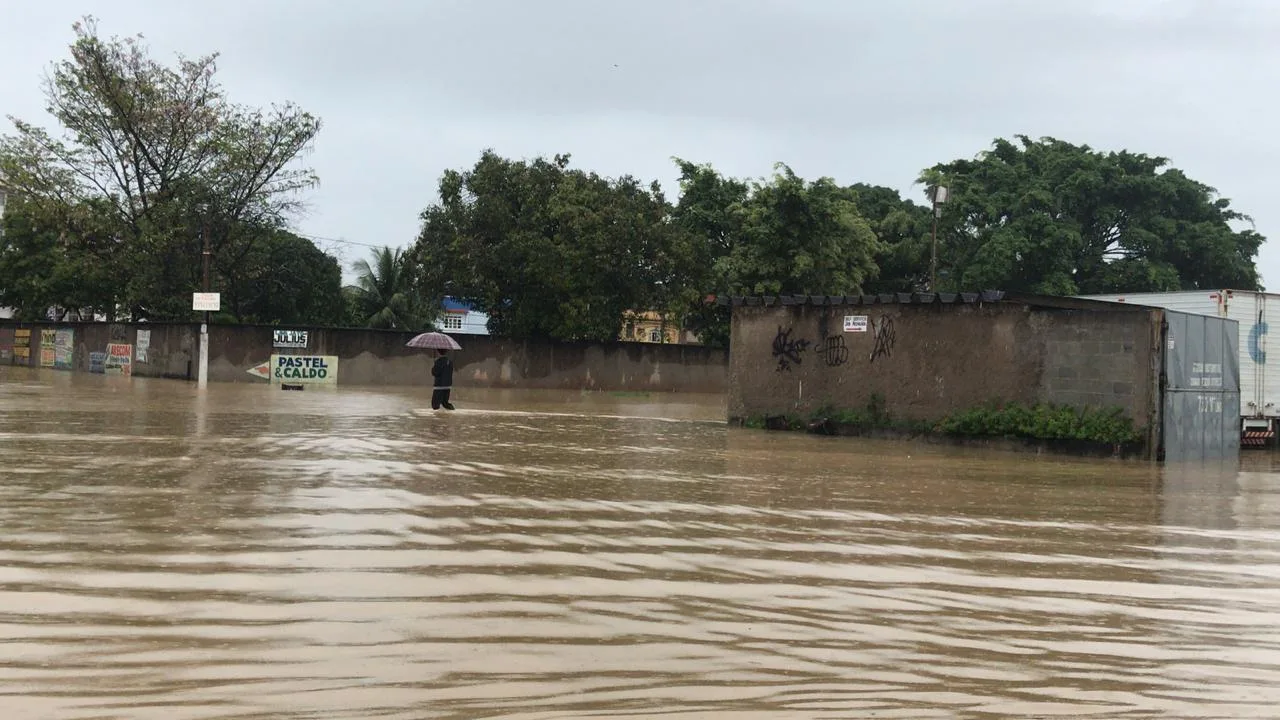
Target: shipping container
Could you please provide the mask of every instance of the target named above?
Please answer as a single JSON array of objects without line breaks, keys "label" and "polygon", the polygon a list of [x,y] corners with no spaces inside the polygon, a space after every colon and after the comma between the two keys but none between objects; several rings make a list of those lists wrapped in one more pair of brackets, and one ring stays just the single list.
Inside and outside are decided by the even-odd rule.
[{"label": "shipping container", "polygon": [[1154,293],[1136,293],[1080,296],[1089,299],[1130,303],[1189,313],[1233,319],[1239,323],[1239,363],[1241,431],[1241,446],[1246,447],[1260,447],[1275,444],[1280,424],[1280,351],[1268,357],[1268,330],[1270,325],[1280,321],[1280,294],[1252,291],[1223,289]]}]

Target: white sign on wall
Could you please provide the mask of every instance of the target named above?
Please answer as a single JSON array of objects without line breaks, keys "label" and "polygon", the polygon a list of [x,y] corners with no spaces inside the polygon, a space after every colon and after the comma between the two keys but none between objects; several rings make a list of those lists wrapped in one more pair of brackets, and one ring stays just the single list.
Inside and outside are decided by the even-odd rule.
[{"label": "white sign on wall", "polygon": [[339,358],[334,356],[274,355],[270,356],[271,380],[276,383],[300,383],[330,385],[336,384]]},{"label": "white sign on wall", "polygon": [[868,316],[845,316],[843,326],[844,332],[867,332],[868,328]]},{"label": "white sign on wall", "polygon": [[193,293],[193,310],[207,312],[220,312],[220,293]]},{"label": "white sign on wall", "polygon": [[147,363],[151,337],[151,330],[137,330],[135,348],[135,360],[140,363]]},{"label": "white sign on wall", "polygon": [[279,348],[306,348],[308,345],[309,335],[308,331],[290,330],[283,330],[277,329],[273,331],[273,346]]}]

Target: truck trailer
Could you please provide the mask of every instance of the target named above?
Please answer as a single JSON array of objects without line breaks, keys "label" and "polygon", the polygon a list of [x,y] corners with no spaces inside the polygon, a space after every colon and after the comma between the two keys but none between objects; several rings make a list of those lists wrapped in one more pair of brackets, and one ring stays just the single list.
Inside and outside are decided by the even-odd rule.
[{"label": "truck trailer", "polygon": [[1239,354],[1241,426],[1241,447],[1264,447],[1275,443],[1280,425],[1280,347],[1273,356],[1268,357],[1268,329],[1271,324],[1280,323],[1280,294],[1252,291],[1223,289],[1152,293],[1139,293],[1079,296],[1087,299],[1131,303],[1202,315],[1217,316],[1236,320],[1239,324]]}]

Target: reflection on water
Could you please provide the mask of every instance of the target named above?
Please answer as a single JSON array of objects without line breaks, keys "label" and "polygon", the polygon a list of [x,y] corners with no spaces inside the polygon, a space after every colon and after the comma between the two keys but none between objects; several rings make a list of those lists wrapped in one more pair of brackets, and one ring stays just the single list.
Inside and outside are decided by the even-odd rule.
[{"label": "reflection on water", "polygon": [[1275,717],[1280,695],[1280,478],[1271,456],[1248,456],[1243,468],[1173,468],[1030,457],[729,429],[720,398],[456,391],[457,413],[432,412],[422,391],[272,391],[261,385],[213,386],[0,368],[0,624],[0,706],[20,718],[554,718],[618,716],[683,718]]}]

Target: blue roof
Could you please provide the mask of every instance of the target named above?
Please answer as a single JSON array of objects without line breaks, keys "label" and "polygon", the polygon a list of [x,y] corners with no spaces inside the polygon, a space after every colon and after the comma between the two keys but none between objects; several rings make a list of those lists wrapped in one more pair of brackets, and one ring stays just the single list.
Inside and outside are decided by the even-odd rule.
[{"label": "blue roof", "polygon": [[475,306],[469,303],[463,302],[451,297],[444,297],[442,305],[444,310],[449,311],[456,311],[460,310],[465,311],[475,311]]}]

